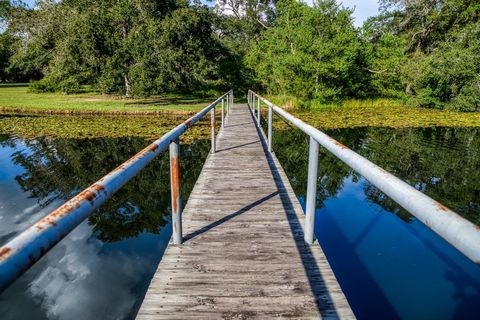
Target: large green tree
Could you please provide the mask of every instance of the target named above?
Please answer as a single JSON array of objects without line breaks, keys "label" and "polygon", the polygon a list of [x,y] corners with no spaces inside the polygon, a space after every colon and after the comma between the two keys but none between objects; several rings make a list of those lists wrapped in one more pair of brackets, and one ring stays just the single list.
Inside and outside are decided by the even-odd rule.
[{"label": "large green tree", "polygon": [[[480,111],[479,101],[480,97],[480,52],[479,32],[480,28],[480,3],[476,0],[417,0],[413,1],[395,0],[381,0],[382,6],[382,23],[377,30],[381,30],[398,39],[397,43],[404,42],[405,50],[408,54],[408,60],[399,61],[397,70],[401,70],[402,75],[397,83],[401,83],[406,93],[419,105],[429,107],[444,108],[459,111]],[[393,43],[389,48],[396,48]],[[383,82],[388,77],[381,77]]]},{"label": "large green tree", "polygon": [[171,91],[192,91],[207,88],[223,89],[225,74],[219,71],[221,61],[227,57],[214,29],[215,17],[212,11],[203,6],[190,4],[182,0],[155,1],[139,0],[75,0],[58,1],[38,1],[37,7],[17,16],[11,27],[14,32],[21,35],[20,43],[12,59],[13,63],[29,68],[40,70],[45,76],[42,81],[34,85],[35,89],[42,91],[57,91],[70,92],[79,90],[82,85],[90,84],[107,93],[121,93],[127,95],[148,95]]},{"label": "large green tree", "polygon": [[362,79],[366,72],[365,60],[363,59],[362,46],[358,36],[358,31],[353,27],[350,9],[340,8],[335,0],[324,0],[316,1],[312,7],[300,2],[292,0],[279,0],[276,5],[276,17],[275,24],[262,32],[260,42],[252,47],[246,58],[249,66],[253,69],[263,85],[269,93],[291,95],[307,99],[333,100],[343,97],[362,97],[365,92]]}]

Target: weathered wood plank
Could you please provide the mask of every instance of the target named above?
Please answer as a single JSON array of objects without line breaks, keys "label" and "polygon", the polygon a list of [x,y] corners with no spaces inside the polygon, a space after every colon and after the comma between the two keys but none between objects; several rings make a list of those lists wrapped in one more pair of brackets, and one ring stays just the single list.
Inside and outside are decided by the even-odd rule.
[{"label": "weathered wood plank", "polygon": [[257,129],[249,110],[245,105],[235,105],[227,119],[226,126],[218,133],[217,152],[209,155],[183,212],[184,234],[186,240],[182,246],[169,245],[152,280],[148,291],[138,314],[137,319],[220,319],[281,318],[322,319],[355,318],[320,246],[316,244],[309,246],[304,243],[302,226],[304,215],[284,172],[275,156],[266,152],[264,137]]}]

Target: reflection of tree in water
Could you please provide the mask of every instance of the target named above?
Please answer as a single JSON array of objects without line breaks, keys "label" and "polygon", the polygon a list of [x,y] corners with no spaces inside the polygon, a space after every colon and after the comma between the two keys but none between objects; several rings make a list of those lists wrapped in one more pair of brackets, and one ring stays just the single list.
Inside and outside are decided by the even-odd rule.
[{"label": "reflection of tree in water", "polygon": [[[53,139],[42,138],[25,142],[27,149],[19,149],[13,156],[13,161],[25,169],[24,173],[15,178],[24,191],[29,192],[43,207],[56,200],[67,200],[103,176],[147,145],[146,141],[138,138],[94,139]],[[156,233],[169,221],[170,195],[168,149],[143,170],[91,216],[89,220],[102,241],[115,241],[136,236],[145,231]],[[209,151],[209,141],[200,140],[187,145],[182,145],[181,151],[182,189],[182,198],[187,200]],[[2,144],[19,147],[18,142],[13,139],[3,139]]]},{"label": "reflection of tree in water", "polygon": [[[433,198],[441,202],[475,223],[480,224],[480,186],[477,182],[480,178],[480,128],[416,128],[400,129],[378,128],[356,128],[352,129],[331,130],[327,133],[367,158]],[[305,196],[308,171],[308,138],[297,129],[274,130],[274,149],[288,176],[297,195]],[[321,206],[328,197],[335,196],[342,187],[344,179],[351,176],[355,182],[359,176],[322,147],[320,151],[319,175],[317,200]],[[371,184],[366,183],[364,189],[367,199],[398,215],[403,219],[409,220],[411,216]]]}]

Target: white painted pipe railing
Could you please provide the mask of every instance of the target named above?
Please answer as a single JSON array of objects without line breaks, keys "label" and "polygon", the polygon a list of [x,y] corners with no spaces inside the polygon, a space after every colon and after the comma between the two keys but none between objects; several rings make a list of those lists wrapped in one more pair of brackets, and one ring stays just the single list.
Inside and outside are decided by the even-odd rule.
[{"label": "white painted pipe railing", "polygon": [[307,187],[305,233],[305,241],[310,244],[314,242],[314,222],[317,187],[318,172],[318,143],[357,172],[397,203],[413,215],[475,263],[480,263],[480,228],[451,210],[365,158],[356,153],[344,145],[317,129],[307,124],[249,89],[248,94],[248,104],[254,114],[255,104],[257,100],[257,123],[260,123],[260,100],[269,107],[268,126],[268,149],[272,151],[272,113],[274,112],[291,123],[310,137],[308,182]]},{"label": "white painted pipe railing", "polygon": [[[180,193],[180,136],[195,124],[210,111],[211,119],[212,154],[215,152],[215,108],[218,104],[227,102],[227,115],[233,102],[233,90],[230,90],[199,112],[174,128],[92,185],[41,219],[7,243],[0,247],[0,293],[18,278],[91,214],[160,154],[168,148],[170,155],[170,176],[171,188],[173,240],[174,244],[182,244],[181,200]],[[224,120],[222,116],[222,124]]]}]

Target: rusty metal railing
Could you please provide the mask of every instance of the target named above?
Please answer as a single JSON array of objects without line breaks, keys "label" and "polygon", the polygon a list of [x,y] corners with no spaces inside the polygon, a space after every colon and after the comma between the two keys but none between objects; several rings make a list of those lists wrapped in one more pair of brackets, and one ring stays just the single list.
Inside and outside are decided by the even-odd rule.
[{"label": "rusty metal railing", "polygon": [[86,189],[40,220],[0,248],[0,293],[4,290],[34,264],[85,219],[162,152],[169,147],[170,151],[170,173],[172,208],[173,240],[175,244],[180,244],[182,240],[180,185],[179,137],[210,111],[211,116],[212,152],[215,152],[215,108],[220,102],[222,107],[221,120],[222,127],[225,120],[224,110],[226,106],[228,116],[230,107],[233,103],[233,90],[230,90],[198,113],[185,121],[151,144]]},{"label": "rusty metal railing", "polygon": [[[261,102],[268,106],[268,150],[272,152],[272,113],[274,112],[291,123],[310,137],[309,148],[309,161],[306,204],[305,241],[310,244],[314,242],[314,224],[318,174],[319,144],[322,146],[357,172],[401,206],[408,211],[470,259],[476,263],[480,263],[480,228],[462,217],[453,211],[388,172],[317,129],[307,124],[249,89],[248,94],[248,104],[252,111],[260,128],[261,112]],[[255,103],[257,108],[255,113]]]}]

